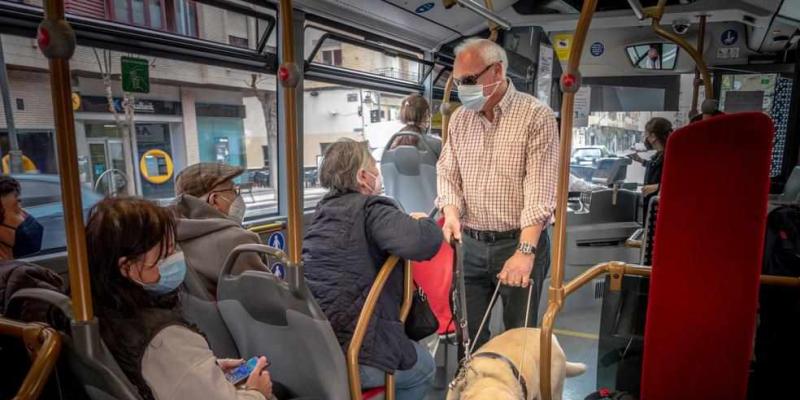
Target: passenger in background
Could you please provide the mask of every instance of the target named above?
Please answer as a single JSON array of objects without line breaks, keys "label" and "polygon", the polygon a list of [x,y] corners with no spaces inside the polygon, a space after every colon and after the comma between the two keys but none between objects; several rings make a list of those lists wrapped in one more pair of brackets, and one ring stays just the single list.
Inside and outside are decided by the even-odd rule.
[{"label": "passenger in background", "polygon": [[[397,133],[409,132],[420,134],[428,145],[438,158],[441,153],[442,143],[441,139],[429,133],[431,113],[429,104],[425,97],[419,94],[415,93],[405,97],[401,104],[400,115],[400,121],[406,125]],[[418,138],[414,136],[400,136],[395,139],[390,148],[394,148],[401,145],[418,146]]]},{"label": "passenger in background", "polygon": [[643,197],[643,207],[645,219],[647,216],[648,206],[651,198],[659,193],[660,184],[663,167],[665,149],[668,138],[673,130],[671,122],[664,118],[658,117],[654,117],[645,124],[644,143],[648,150],[654,150],[657,152],[648,160],[643,159],[636,153],[629,155],[631,159],[640,163],[646,168],[644,180],[644,184],[641,189]]},{"label": "passenger in background", "polygon": [[690,119],[690,123],[693,123],[704,120],[707,120],[716,116],[722,115],[726,114],[724,112],[717,110],[714,111],[710,113],[701,113],[697,115],[696,115]]},{"label": "passenger in background", "polygon": [[92,290],[102,338],[128,379],[134,384],[143,399],[247,399],[260,400],[272,398],[272,384],[269,373],[265,370],[266,359],[262,357],[241,390],[226,380],[224,373],[241,364],[242,360],[220,360],[216,359],[203,336],[185,322],[180,315],[178,289],[187,273],[184,255],[176,250],[175,221],[170,211],[146,200],[129,198],[107,198],[96,205],[91,211],[86,230],[86,235]]},{"label": "passenger in background", "polygon": [[[393,254],[410,261],[431,259],[439,250],[443,237],[441,231],[433,220],[420,213],[406,215],[392,199],[380,196],[381,178],[375,161],[364,144],[344,138],[330,146],[325,153],[320,174],[320,183],[329,190],[318,205],[312,221],[306,232],[303,249],[306,279],[311,291],[329,320],[340,344],[346,353],[366,297],[383,263]],[[430,389],[435,367],[434,359],[424,347],[408,338],[399,317],[403,291],[403,268],[396,268],[391,275],[378,302],[364,340],[359,359],[362,388],[383,387],[385,372],[395,373],[398,400],[421,400]]]},{"label": "passenger in background", "polygon": [[24,257],[40,251],[43,234],[43,228],[34,217],[24,211],[19,199],[21,191],[19,181],[7,175],[0,175],[0,260],[9,260]]},{"label": "passenger in background", "polygon": [[[218,163],[198,163],[185,168],[176,179],[177,202],[175,207],[179,216],[177,222],[177,242],[184,252],[190,271],[199,279],[211,298],[216,298],[216,288],[219,274],[225,260],[235,247],[244,244],[260,244],[259,238],[255,233],[249,232],[242,227],[245,204],[233,180],[244,172],[244,168]],[[268,270],[256,253],[242,254],[231,272],[237,274],[249,269]],[[240,210],[235,215],[231,211]]]}]

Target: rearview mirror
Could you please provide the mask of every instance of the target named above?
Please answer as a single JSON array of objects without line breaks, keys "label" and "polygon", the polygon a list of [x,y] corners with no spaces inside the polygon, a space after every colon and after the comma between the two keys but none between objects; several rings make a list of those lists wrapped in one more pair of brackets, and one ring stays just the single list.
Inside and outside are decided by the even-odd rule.
[{"label": "rearview mirror", "polygon": [[671,70],[675,68],[676,64],[678,49],[677,45],[672,43],[648,43],[629,46],[626,49],[629,59],[634,67],[639,69],[658,70]]}]

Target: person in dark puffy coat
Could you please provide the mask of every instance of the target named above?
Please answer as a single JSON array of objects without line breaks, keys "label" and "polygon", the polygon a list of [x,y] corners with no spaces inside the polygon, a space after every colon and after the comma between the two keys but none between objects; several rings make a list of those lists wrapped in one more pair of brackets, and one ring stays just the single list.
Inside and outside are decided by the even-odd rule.
[{"label": "person in dark puffy coat", "polygon": [[[331,145],[325,153],[320,170],[320,182],[329,191],[318,205],[312,221],[306,232],[303,249],[305,276],[311,291],[329,320],[341,346],[346,351],[365,300],[380,268],[391,254],[410,260],[426,260],[432,258],[439,250],[444,236],[435,222],[424,214],[406,215],[392,199],[380,196],[382,187],[379,170],[365,143],[344,139]],[[419,344],[408,338],[399,317],[399,311],[402,300],[403,268],[395,268],[385,286],[369,325],[360,353],[359,362],[363,389],[383,386],[385,372],[395,373],[398,400],[422,400],[430,388],[435,365],[431,355]]]}]

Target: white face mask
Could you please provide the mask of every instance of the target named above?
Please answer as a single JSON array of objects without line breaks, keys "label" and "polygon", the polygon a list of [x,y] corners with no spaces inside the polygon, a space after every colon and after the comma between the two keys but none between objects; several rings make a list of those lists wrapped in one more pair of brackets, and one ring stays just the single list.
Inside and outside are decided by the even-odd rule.
[{"label": "white face mask", "polygon": [[[501,82],[499,81],[494,83],[485,85],[478,84],[472,85],[462,85],[458,87],[458,97],[464,107],[469,110],[476,111],[480,111],[484,106],[490,97],[494,95]],[[484,95],[484,88],[494,86],[492,93],[488,95]]]},{"label": "white face mask", "polygon": [[374,174],[368,171],[365,171],[368,176],[375,178],[371,185],[364,182],[364,186],[369,190],[369,194],[374,195],[379,195],[383,193],[382,178],[380,172],[378,174]]},{"label": "white face mask", "polygon": [[241,225],[244,219],[246,210],[246,204],[241,195],[240,195],[235,198],[230,207],[228,215],[228,218]]}]

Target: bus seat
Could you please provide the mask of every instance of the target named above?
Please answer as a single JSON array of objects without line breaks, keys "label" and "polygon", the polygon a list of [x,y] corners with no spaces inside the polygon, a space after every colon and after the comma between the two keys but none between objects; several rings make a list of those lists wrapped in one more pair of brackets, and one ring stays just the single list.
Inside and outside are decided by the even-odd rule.
[{"label": "bus seat", "polygon": [[779,197],[780,202],[796,203],[800,202],[800,166],[795,166],[792,171],[784,187],[783,193]]},{"label": "bus seat", "polygon": [[[429,212],[434,206],[434,201],[437,195],[436,171],[437,155],[420,134],[408,132],[401,132],[396,134],[388,141],[381,158],[381,171],[386,194],[399,202],[406,212]],[[392,144],[398,136],[413,136],[418,138],[418,146],[403,145],[391,148]]]},{"label": "bus seat", "polygon": [[61,293],[47,289],[23,289],[16,292],[9,301],[9,308],[13,309],[16,303],[25,300],[34,300],[41,301],[52,306],[70,321],[69,332],[61,331],[64,345],[62,353],[67,359],[70,370],[78,380],[88,396],[93,400],[140,400],[138,392],[124,374],[100,337],[96,319],[91,323],[81,323],[74,320],[70,298]]},{"label": "bus seat", "polygon": [[210,348],[218,358],[240,358],[240,354],[232,337],[219,311],[216,301],[208,293],[196,272],[188,267],[184,283],[184,288],[181,292],[181,302],[183,317],[191,324],[196,325],[206,338]]},{"label": "bus seat", "polygon": [[267,271],[248,271],[236,276],[229,275],[232,265],[241,254],[248,252],[260,253],[279,259],[284,265],[288,265],[283,252],[264,245],[247,244],[236,247],[228,257],[219,277],[217,303],[220,312],[243,358],[261,355],[266,356],[271,362],[270,372],[273,378],[283,384],[298,397],[308,396],[333,400],[349,399],[348,379],[344,354],[328,321],[316,303],[306,285],[300,268],[287,268],[287,281],[282,280]]},{"label": "bus seat", "polygon": [[692,398],[717,399],[745,399],[753,344],[767,210],[771,148],[773,127],[770,118],[762,113],[739,113],[722,116],[692,124],[676,131],[668,139],[661,186],[645,332],[641,399],[652,400],[675,398],[676,389]]}]

